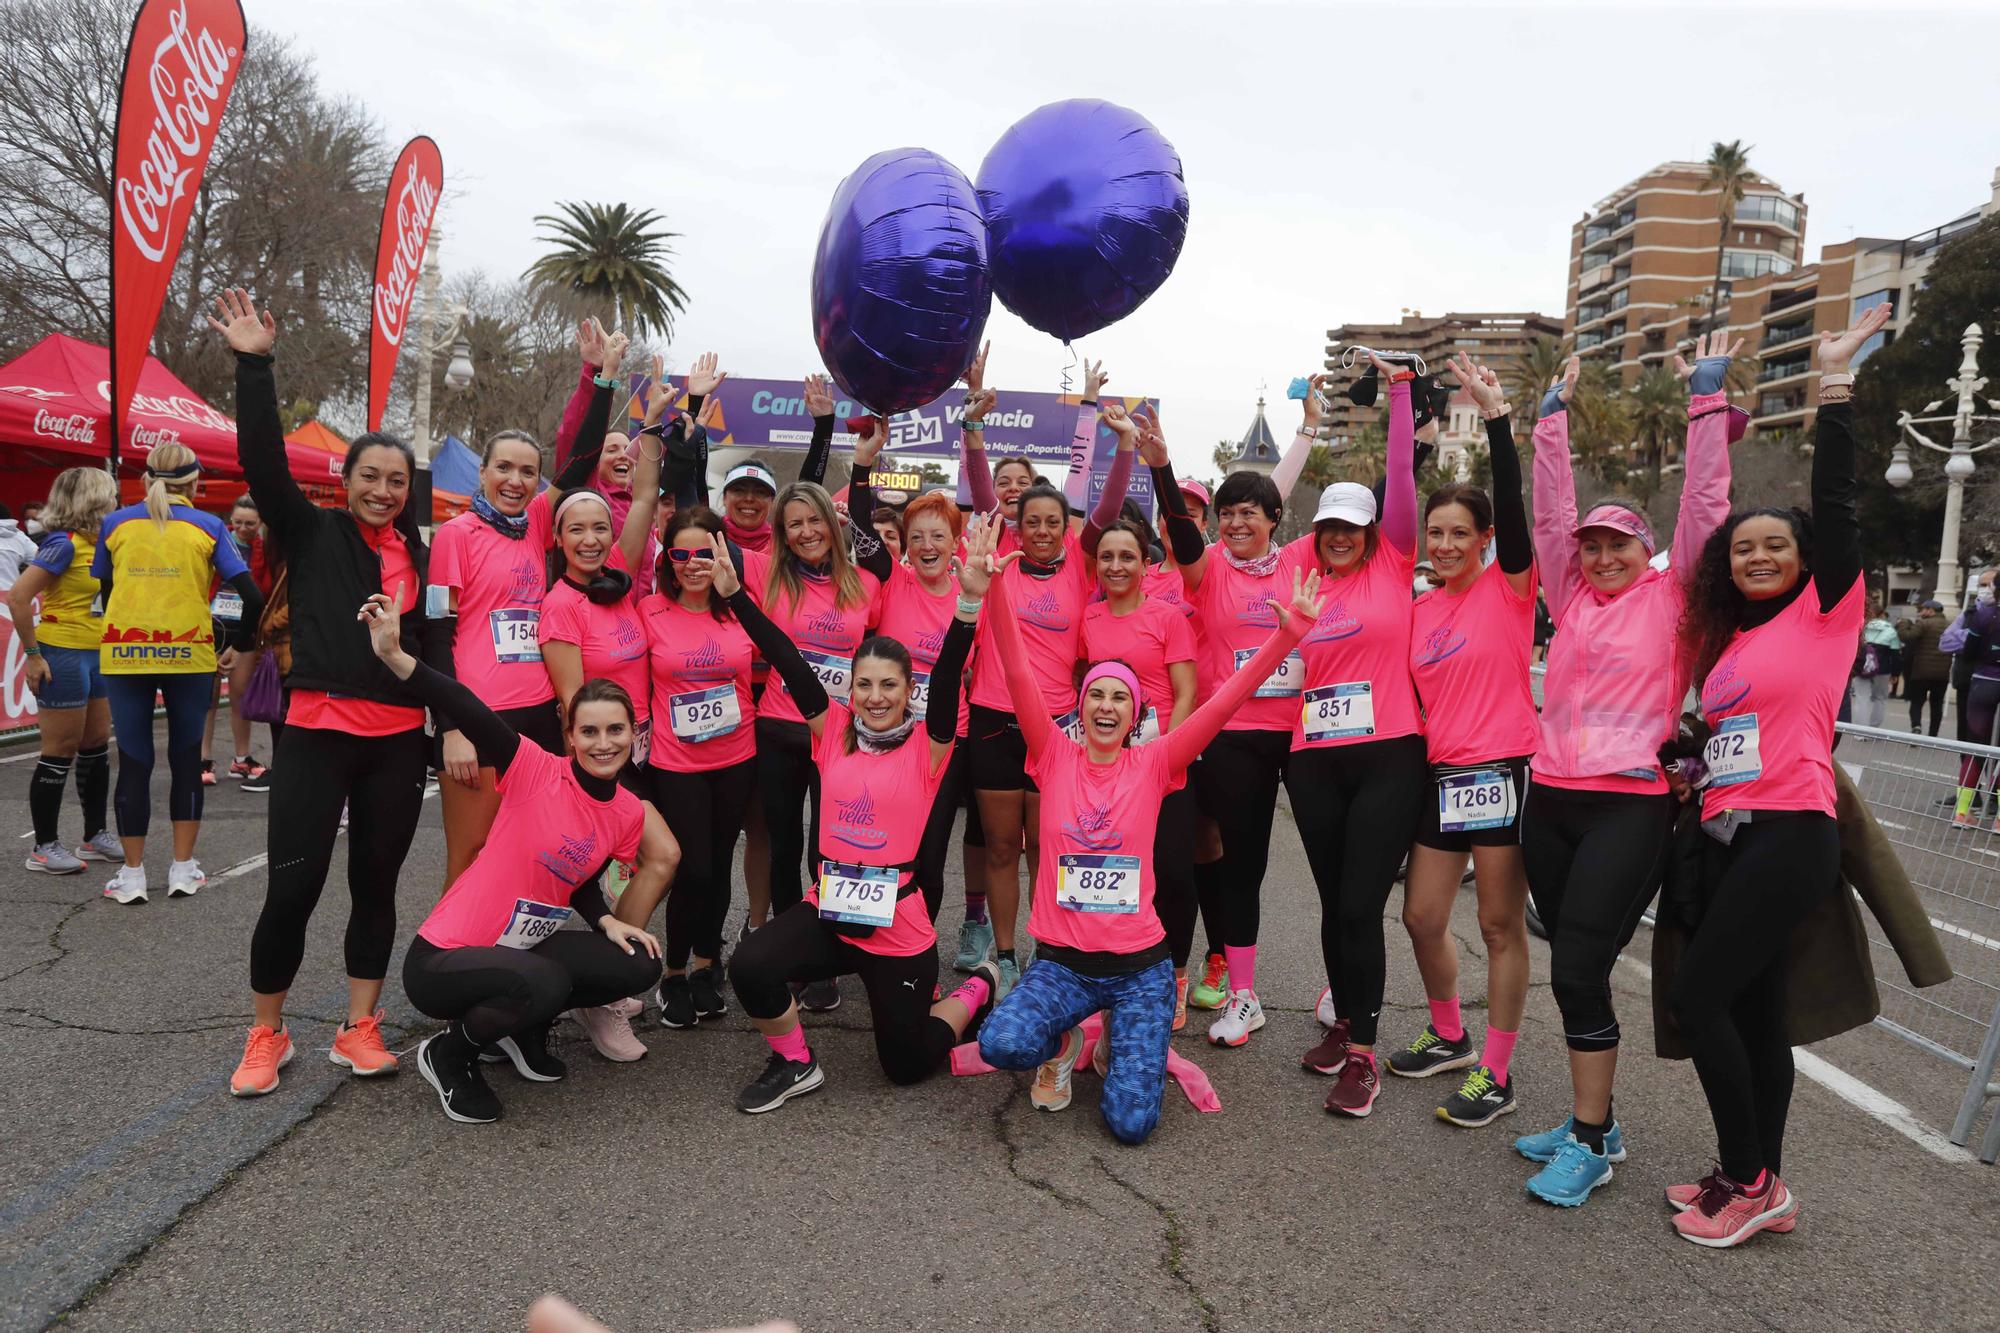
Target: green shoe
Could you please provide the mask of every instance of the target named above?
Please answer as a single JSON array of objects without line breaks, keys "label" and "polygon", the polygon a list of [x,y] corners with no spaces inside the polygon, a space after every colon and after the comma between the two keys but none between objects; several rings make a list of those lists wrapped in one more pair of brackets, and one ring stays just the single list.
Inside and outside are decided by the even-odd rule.
[{"label": "green shoe", "polygon": [[1227,1002],[1229,995],[1227,965],[1222,955],[1213,953],[1208,956],[1202,980],[1190,987],[1186,1001],[1191,1009],[1218,1010]]},{"label": "green shoe", "polygon": [[958,949],[953,965],[957,971],[969,973],[987,960],[994,938],[993,930],[989,921],[963,923],[960,930]]}]

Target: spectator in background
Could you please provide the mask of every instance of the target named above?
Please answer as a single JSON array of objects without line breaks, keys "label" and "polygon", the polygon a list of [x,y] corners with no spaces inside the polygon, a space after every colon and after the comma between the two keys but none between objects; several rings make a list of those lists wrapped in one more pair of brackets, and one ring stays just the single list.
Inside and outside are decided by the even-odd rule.
[{"label": "spectator in background", "polygon": [[0,591],[8,590],[19,577],[23,567],[35,558],[38,551],[38,542],[24,532],[6,505],[0,503]]},{"label": "spectator in background", "polygon": [[1881,595],[1870,592],[1866,605],[1867,619],[1863,627],[1851,679],[1852,717],[1855,724],[1879,728],[1882,724],[1891,678],[1899,671],[1901,643],[1895,626],[1886,616]]},{"label": "spectator in background", "polygon": [[[257,760],[251,750],[253,724],[237,706],[255,670],[261,650],[254,645],[237,653],[234,664],[227,672],[218,672],[202,743],[201,779],[204,786],[216,786],[217,778],[212,759],[212,738],[218,711],[221,680],[227,677],[232,703],[229,723],[233,744],[229,776],[241,782],[245,792],[269,792],[272,783],[269,768]],[[237,498],[229,516],[229,536],[268,603],[277,575],[267,549],[267,539],[255,501],[247,492]],[[232,628],[245,611],[233,590],[217,581],[211,588],[211,616]],[[272,728],[274,754],[280,724]]]},{"label": "spectator in background", "polygon": [[893,561],[900,562],[903,557],[903,545],[900,519],[895,509],[885,505],[880,505],[873,508],[870,518],[873,527],[878,536],[890,552]]},{"label": "spectator in background", "polygon": [[44,505],[39,502],[29,502],[23,505],[21,523],[22,529],[25,533],[39,541],[45,530],[40,518]]},{"label": "spectator in background", "polygon": [[1945,695],[1951,673],[1952,657],[1940,650],[1939,641],[1947,625],[1942,613],[1942,604],[1934,599],[1923,602],[1916,617],[1899,621],[1897,631],[1903,650],[1903,672],[1912,734],[1924,734],[1921,714],[1928,699],[1930,715],[1928,735],[1935,737],[1939,732]]},{"label": "spectator in background", "polygon": [[1547,608],[1546,601],[1538,590],[1537,595],[1534,628],[1534,663],[1539,664],[1546,662],[1549,644],[1555,633],[1555,626]]}]

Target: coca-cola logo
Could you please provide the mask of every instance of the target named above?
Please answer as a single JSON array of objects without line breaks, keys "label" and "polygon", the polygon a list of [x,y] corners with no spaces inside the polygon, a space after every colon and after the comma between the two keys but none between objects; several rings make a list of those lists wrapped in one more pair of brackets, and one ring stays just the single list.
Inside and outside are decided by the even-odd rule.
[{"label": "coca-cola logo", "polygon": [[0,385],[0,392],[22,395],[40,401],[53,401],[67,396],[64,392],[31,385]]},{"label": "coca-cola logo", "polygon": [[4,627],[7,642],[4,663],[4,681],[0,683],[0,718],[9,723],[20,723],[33,719],[38,711],[38,701],[32,689],[28,687],[25,676],[25,653],[18,637],[10,625]]},{"label": "coca-cola logo", "polygon": [[142,425],[134,425],[130,433],[132,444],[136,447],[143,447],[149,449],[165,444],[182,444],[183,442],[177,431],[165,428],[156,428],[150,429]]},{"label": "coca-cola logo", "polygon": [[417,160],[410,161],[393,209],[396,239],[387,270],[375,284],[374,299],[378,332],[391,347],[399,347],[438,197],[437,186],[421,174]]},{"label": "coca-cola logo", "polygon": [[33,420],[33,430],[35,434],[76,443],[95,444],[94,422],[89,416],[80,413],[63,416],[38,409]]},{"label": "coca-cola logo", "polygon": [[206,28],[191,33],[185,0],[168,17],[168,31],[151,52],[145,83],[153,104],[153,123],[145,138],[145,156],[137,163],[136,181],[121,172],[114,186],[119,220],[137,250],[154,263],[162,263],[172,238],[180,233],[174,221],[188,197],[188,182],[212,145],[221,108],[215,105],[237,52]]},{"label": "coca-cola logo", "polygon": [[[130,411],[168,419],[189,425],[233,433],[236,428],[233,420],[207,403],[198,399],[182,396],[159,397],[142,393],[134,393]],[[109,403],[109,381],[98,381],[97,388],[98,397]]]}]

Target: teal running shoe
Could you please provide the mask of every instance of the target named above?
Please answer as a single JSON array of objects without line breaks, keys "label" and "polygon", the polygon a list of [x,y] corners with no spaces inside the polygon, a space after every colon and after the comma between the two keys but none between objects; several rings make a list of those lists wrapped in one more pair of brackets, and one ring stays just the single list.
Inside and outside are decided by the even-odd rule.
[{"label": "teal running shoe", "polygon": [[963,973],[970,973],[986,960],[994,940],[993,928],[990,921],[968,922],[962,924],[959,935],[958,951],[954,961],[954,969]]},{"label": "teal running shoe", "polygon": [[[1531,1161],[1546,1163],[1552,1161],[1564,1143],[1574,1138],[1575,1121],[1572,1115],[1558,1127],[1542,1133],[1518,1137],[1514,1145],[1520,1154]],[[1627,1159],[1620,1126],[1614,1121],[1607,1133],[1605,1141],[1606,1157],[1610,1162],[1621,1163]]]},{"label": "teal running shoe", "polygon": [[1608,1158],[1591,1151],[1571,1137],[1558,1149],[1553,1159],[1525,1184],[1528,1192],[1544,1201],[1561,1207],[1574,1208],[1584,1203],[1592,1191],[1612,1178],[1613,1168]]}]

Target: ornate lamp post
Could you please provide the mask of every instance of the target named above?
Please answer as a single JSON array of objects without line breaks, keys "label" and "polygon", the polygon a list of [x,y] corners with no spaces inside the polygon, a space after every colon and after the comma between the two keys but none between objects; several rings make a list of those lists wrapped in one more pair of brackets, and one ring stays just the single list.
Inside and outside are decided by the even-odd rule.
[{"label": "ornate lamp post", "polygon": [[[1925,404],[1922,417],[1903,411],[1897,421],[1903,436],[1925,448],[1947,455],[1944,470],[1948,484],[1935,598],[1948,607],[1956,607],[1960,597],[1960,567],[1958,558],[1964,483],[1976,472],[1972,455],[2000,443],[2000,435],[1975,445],[1972,441],[1974,423],[2000,423],[2000,415],[1980,415],[1978,394],[1989,381],[1978,373],[1978,352],[1984,338],[1978,323],[1968,325],[1962,338],[1964,353],[1957,375],[1945,383],[1958,395],[1954,413],[1933,415],[1949,400],[1941,399]],[[1902,488],[1912,480],[1911,457],[1907,441],[1899,437],[1884,477],[1892,487]],[[1953,425],[1951,445],[1937,444],[1917,427],[1948,421]],[[2000,400],[1988,400],[1988,405],[2000,412]]]},{"label": "ornate lamp post", "polygon": [[461,303],[446,312],[450,322],[442,334],[435,332],[440,310],[440,273],[436,257],[438,246],[435,241],[427,247],[421,278],[425,309],[418,332],[419,373],[414,392],[412,446],[420,467],[428,469],[434,449],[430,436],[431,392],[430,364],[433,358],[449,350],[450,356],[443,379],[448,389],[463,390],[475,378],[469,343],[462,331],[467,312]]}]

